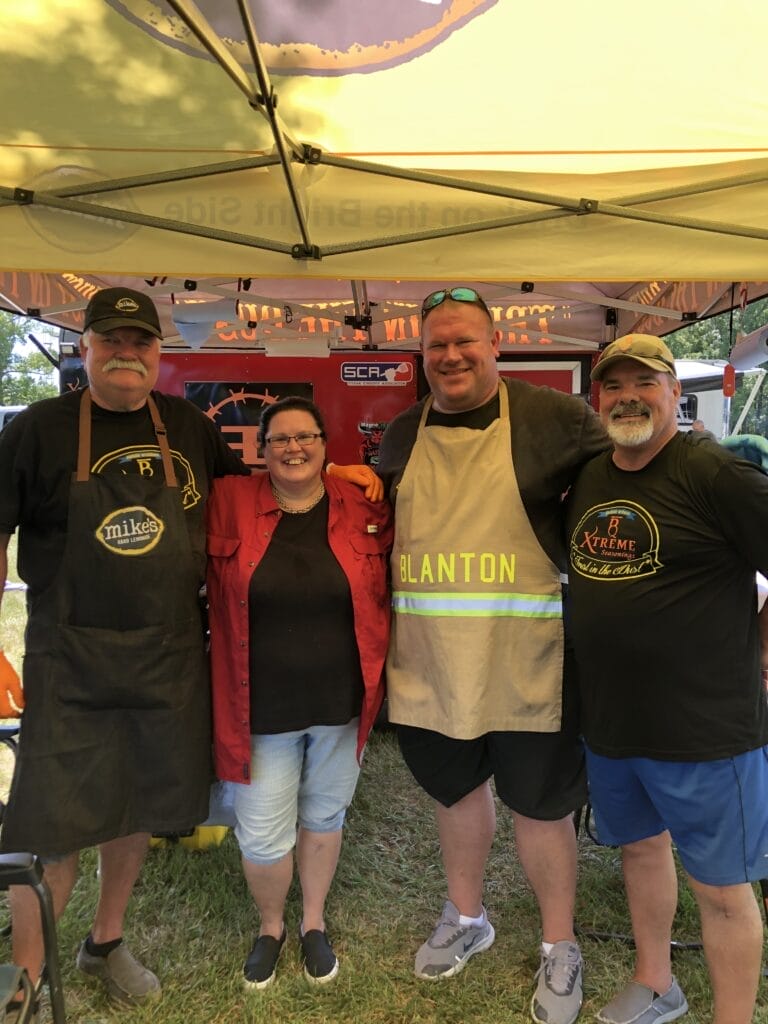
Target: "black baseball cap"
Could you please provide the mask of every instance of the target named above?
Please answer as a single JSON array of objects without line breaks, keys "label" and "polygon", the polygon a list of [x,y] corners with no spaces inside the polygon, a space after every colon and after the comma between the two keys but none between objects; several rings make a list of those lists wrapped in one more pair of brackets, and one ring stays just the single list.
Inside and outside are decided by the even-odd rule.
[{"label": "black baseball cap", "polygon": [[144,293],[126,288],[114,287],[100,290],[90,300],[85,311],[84,329],[92,328],[101,334],[120,327],[135,327],[146,331],[160,339],[162,335],[157,310],[151,298]]}]

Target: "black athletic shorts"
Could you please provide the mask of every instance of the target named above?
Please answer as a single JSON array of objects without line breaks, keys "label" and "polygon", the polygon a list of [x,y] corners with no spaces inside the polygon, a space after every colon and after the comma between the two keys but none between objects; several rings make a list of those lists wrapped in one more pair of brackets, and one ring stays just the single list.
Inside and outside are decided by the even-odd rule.
[{"label": "black athletic shorts", "polygon": [[587,803],[584,749],[579,732],[578,683],[572,656],[567,652],[566,661],[562,729],[557,733],[511,732],[491,732],[472,740],[455,739],[433,731],[404,725],[396,725],[399,744],[405,761],[417,782],[429,795],[446,807],[450,807],[493,776],[497,795],[512,810],[530,818],[541,820],[558,820]]}]

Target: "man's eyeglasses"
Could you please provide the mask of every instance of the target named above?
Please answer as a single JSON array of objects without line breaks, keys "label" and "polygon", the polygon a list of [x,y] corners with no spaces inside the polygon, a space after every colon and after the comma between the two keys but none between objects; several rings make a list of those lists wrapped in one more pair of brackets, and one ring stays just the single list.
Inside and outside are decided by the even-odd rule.
[{"label": "man's eyeglasses", "polygon": [[289,435],[281,434],[273,435],[264,439],[265,443],[268,443],[273,449],[281,449],[287,447],[291,440],[295,440],[301,447],[311,447],[323,434],[319,432],[304,432],[294,435]]},{"label": "man's eyeglasses", "polygon": [[479,306],[493,324],[493,317],[485,302],[475,289],[464,286],[460,286],[449,289],[440,289],[431,293],[423,300],[421,312],[422,321],[434,309],[447,300],[468,303]]}]

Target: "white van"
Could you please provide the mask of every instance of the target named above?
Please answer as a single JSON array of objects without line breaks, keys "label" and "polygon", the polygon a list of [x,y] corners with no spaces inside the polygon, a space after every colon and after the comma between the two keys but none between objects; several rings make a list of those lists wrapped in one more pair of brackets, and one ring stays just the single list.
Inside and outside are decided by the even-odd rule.
[{"label": "white van", "polygon": [[0,406],[0,430],[1,432],[4,428],[16,414],[27,408],[27,405],[15,405],[11,406]]}]

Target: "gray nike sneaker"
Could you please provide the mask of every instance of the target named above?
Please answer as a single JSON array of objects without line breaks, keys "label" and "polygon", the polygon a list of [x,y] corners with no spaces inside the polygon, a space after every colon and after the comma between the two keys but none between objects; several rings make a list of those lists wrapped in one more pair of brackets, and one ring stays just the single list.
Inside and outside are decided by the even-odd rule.
[{"label": "gray nike sneaker", "polygon": [[671,986],[665,993],[659,994],[648,987],[636,982],[630,982],[602,1009],[597,1014],[597,1020],[607,1024],[665,1024],[685,1014],[688,1009],[687,1001],[677,981],[673,977]]},{"label": "gray nike sneaker", "polygon": [[451,901],[446,900],[441,916],[428,940],[418,950],[415,960],[415,972],[418,977],[431,980],[455,976],[463,969],[470,957],[489,948],[494,942],[495,932],[487,918],[482,926],[466,926],[459,923],[460,912]]},{"label": "gray nike sneaker", "polygon": [[549,954],[542,953],[540,966],[536,975],[538,982],[531,1004],[531,1015],[533,1020],[539,1024],[573,1024],[579,1013],[583,1001],[582,980],[582,960],[580,951],[577,945],[566,940],[562,940],[554,944]]}]

